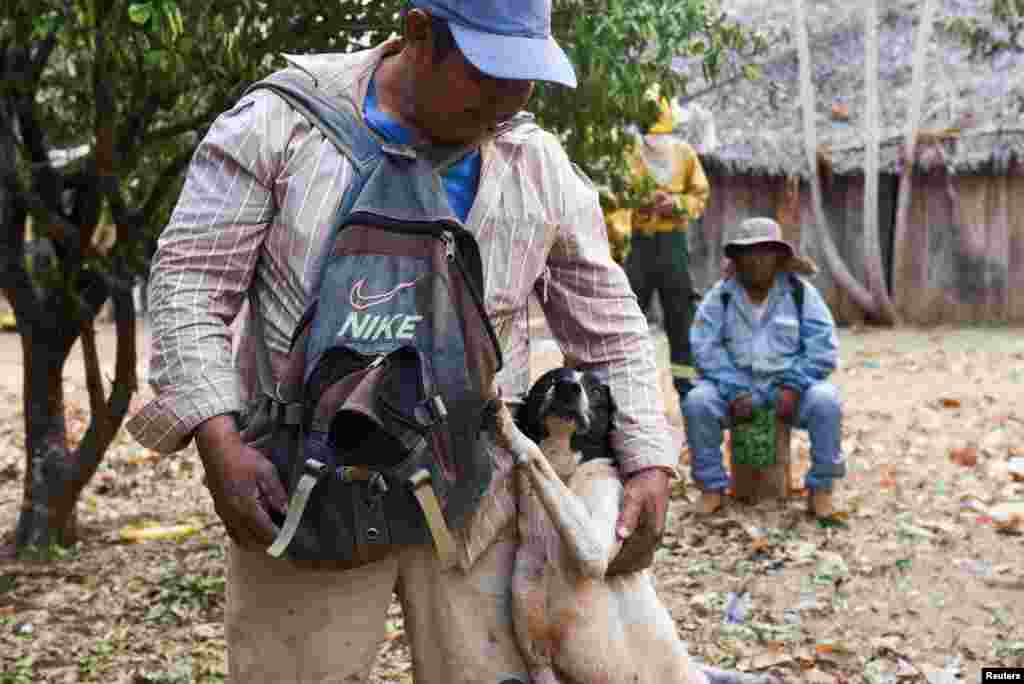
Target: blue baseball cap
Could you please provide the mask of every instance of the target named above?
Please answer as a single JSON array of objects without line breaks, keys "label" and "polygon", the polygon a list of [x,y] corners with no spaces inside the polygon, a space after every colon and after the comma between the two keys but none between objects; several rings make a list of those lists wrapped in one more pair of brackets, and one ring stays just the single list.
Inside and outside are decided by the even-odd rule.
[{"label": "blue baseball cap", "polygon": [[494,78],[554,82],[573,88],[577,86],[575,71],[568,57],[551,35],[551,0],[412,0],[412,6],[423,9],[436,18],[447,21],[458,46],[467,59],[479,70]]}]

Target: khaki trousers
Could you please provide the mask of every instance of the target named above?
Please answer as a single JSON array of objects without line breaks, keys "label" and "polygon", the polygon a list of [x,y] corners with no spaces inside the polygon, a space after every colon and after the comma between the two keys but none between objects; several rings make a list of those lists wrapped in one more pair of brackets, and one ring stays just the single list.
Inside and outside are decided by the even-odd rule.
[{"label": "khaki trousers", "polygon": [[228,562],[226,627],[231,684],[355,684],[367,680],[385,632],[385,617],[395,590],[403,607],[406,633],[411,646],[416,684],[529,684],[529,678],[515,641],[511,613],[511,579],[516,543],[510,526],[468,572],[439,570],[431,547],[406,548],[385,561],[346,572],[300,569],[285,561],[272,559],[264,553],[244,551],[231,545]]}]

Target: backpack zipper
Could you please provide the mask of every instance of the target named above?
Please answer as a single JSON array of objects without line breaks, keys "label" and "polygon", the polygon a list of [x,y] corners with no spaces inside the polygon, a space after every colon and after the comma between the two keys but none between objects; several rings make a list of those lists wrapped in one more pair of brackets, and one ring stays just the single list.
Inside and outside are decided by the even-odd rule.
[{"label": "backpack zipper", "polygon": [[468,270],[463,264],[456,249],[455,231],[442,229],[439,233],[431,230],[419,231],[401,227],[401,223],[395,219],[370,212],[353,212],[345,221],[346,225],[353,224],[363,217],[369,218],[372,225],[376,225],[386,230],[402,234],[429,235],[442,240],[445,246],[445,256],[456,264],[472,298],[494,348],[498,362],[498,370],[503,367],[503,357],[501,347],[486,310],[482,296],[468,276]]}]

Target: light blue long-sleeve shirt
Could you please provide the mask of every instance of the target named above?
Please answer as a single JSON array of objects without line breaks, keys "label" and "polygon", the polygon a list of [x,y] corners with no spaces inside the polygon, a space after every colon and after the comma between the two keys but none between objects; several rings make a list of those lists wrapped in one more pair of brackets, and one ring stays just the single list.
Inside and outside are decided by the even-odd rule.
[{"label": "light blue long-sleeve shirt", "polygon": [[[690,332],[692,351],[701,379],[715,383],[724,399],[730,402],[743,394],[752,394],[755,405],[768,405],[773,401],[779,387],[787,386],[803,393],[813,384],[824,380],[836,369],[838,360],[838,340],[832,313],[815,287],[803,279],[804,297],[802,322],[798,313],[789,274],[779,273],[769,293],[763,318],[758,320],[745,290],[735,277],[720,281],[706,294],[699,308]],[[723,318],[723,291],[730,294],[728,306]]]}]

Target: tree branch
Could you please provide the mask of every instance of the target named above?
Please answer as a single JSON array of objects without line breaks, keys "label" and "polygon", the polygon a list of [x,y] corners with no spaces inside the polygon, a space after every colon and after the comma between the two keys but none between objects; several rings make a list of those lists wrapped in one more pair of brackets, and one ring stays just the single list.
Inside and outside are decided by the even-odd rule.
[{"label": "tree branch", "polygon": [[899,323],[899,316],[888,293],[882,262],[879,229],[879,165],[880,143],[878,69],[879,53],[878,0],[867,0],[865,15],[866,56],[865,65],[865,80],[867,95],[864,138],[866,146],[865,183],[863,210],[863,255],[867,286],[878,304],[880,320],[889,324]]},{"label": "tree branch", "polygon": [[140,148],[146,130],[159,109],[161,101],[161,96],[157,94],[149,94],[144,100],[140,108],[133,114],[127,116],[127,120],[120,134],[116,136],[115,151],[116,157],[123,165],[128,158],[132,157],[132,150]]},{"label": "tree branch", "polygon": [[86,383],[90,402],[91,415],[101,433],[105,432],[110,420],[104,389],[102,375],[96,343],[94,325],[92,320],[83,320],[80,329],[80,335]]},{"label": "tree branch", "polygon": [[219,100],[216,105],[200,115],[176,124],[163,126],[145,134],[144,139],[146,144],[167,140],[200,128],[214,120],[219,113],[225,109],[223,100]]},{"label": "tree branch", "polygon": [[[109,395],[104,401],[100,377],[99,394],[95,396],[99,403],[94,403],[93,387],[90,385],[90,423],[72,458],[74,490],[79,491],[88,483],[120,428],[129,410],[131,399],[137,388],[136,361],[137,357],[134,301],[130,289],[117,287],[112,290],[115,320],[116,346],[115,374]],[[92,352],[95,358],[99,358],[93,341]],[[85,349],[85,339],[83,334],[83,353]],[[94,363],[98,369],[98,360]]]},{"label": "tree branch", "polygon": [[[33,84],[37,83],[40,76],[57,45],[57,39],[61,26],[56,25],[49,33],[38,45],[34,55],[30,56],[30,79]],[[70,21],[73,16],[72,0],[65,0],[64,5],[64,12],[65,20]]]},{"label": "tree branch", "polygon": [[837,283],[848,292],[856,304],[873,318],[879,317],[880,309],[878,301],[857,279],[848,269],[833,239],[830,227],[823,207],[822,192],[818,163],[817,137],[815,127],[814,94],[804,0],[794,0],[796,27],[799,55],[799,81],[803,112],[804,146],[810,173],[810,185],[812,196],[812,208],[817,230],[828,267]]},{"label": "tree branch", "polygon": [[[30,321],[40,314],[41,307],[24,263],[24,238],[26,226],[27,212],[20,206],[15,195],[12,199],[12,216],[6,220],[4,225],[0,225],[0,288],[10,303],[18,321]],[[4,191],[0,187],[0,197]]]},{"label": "tree branch", "polygon": [[43,197],[33,191],[21,188],[13,171],[0,179],[24,204],[29,212],[38,219],[36,229],[47,236],[71,249],[81,249],[81,237],[77,226],[65,219],[60,213],[49,207]]}]

